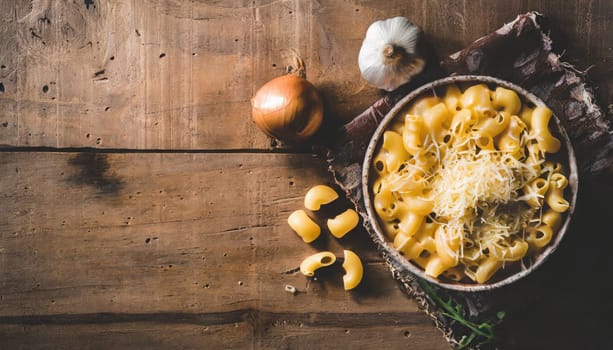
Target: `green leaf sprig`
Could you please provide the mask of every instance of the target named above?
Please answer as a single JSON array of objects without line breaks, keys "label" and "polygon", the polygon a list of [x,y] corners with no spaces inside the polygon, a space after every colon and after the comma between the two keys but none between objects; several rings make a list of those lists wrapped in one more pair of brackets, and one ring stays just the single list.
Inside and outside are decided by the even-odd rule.
[{"label": "green leaf sprig", "polygon": [[451,297],[446,300],[440,295],[437,292],[428,282],[418,279],[418,283],[434,303],[443,310],[442,315],[447,317],[456,321],[467,329],[468,334],[463,335],[457,343],[457,349],[464,349],[473,346],[477,347],[492,342],[495,338],[494,328],[503,321],[505,315],[505,311],[498,311],[493,318],[484,321],[480,323],[476,323],[465,318],[462,305]]}]

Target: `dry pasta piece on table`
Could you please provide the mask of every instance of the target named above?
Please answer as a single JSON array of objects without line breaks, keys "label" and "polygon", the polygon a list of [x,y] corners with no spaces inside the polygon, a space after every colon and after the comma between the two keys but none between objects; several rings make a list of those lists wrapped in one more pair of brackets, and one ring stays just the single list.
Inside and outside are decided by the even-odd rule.
[{"label": "dry pasta piece on table", "polygon": [[355,210],[351,209],[348,209],[334,218],[327,220],[327,226],[331,234],[337,238],[341,238],[356,227],[359,222],[359,216]]},{"label": "dry pasta piece on table", "polygon": [[316,185],[308,190],[304,198],[304,207],[310,210],[315,211],[319,210],[322,205],[328,204],[334,201],[339,197],[337,192],[332,188],[328,186],[324,185]]},{"label": "dry pasta piece on table", "polygon": [[288,218],[288,223],[291,228],[302,238],[304,242],[308,243],[312,242],[320,236],[321,230],[319,226],[308,216],[304,210],[295,210]]},{"label": "dry pasta piece on table", "polygon": [[326,251],[324,252],[320,252],[309,256],[303,260],[300,266],[300,270],[302,274],[308,277],[312,277],[315,275],[315,271],[323,267],[331,266],[336,260],[335,255],[330,252]]},{"label": "dry pasta piece on table", "polygon": [[362,279],[363,275],[363,268],[362,263],[360,259],[357,254],[352,251],[348,250],[344,250],[344,258],[343,267],[345,271],[343,278],[344,290],[351,290],[358,286]]}]

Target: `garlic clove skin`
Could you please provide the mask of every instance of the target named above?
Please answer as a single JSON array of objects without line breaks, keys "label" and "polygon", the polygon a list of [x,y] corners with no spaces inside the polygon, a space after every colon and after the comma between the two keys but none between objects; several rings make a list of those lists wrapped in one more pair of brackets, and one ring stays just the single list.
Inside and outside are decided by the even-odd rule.
[{"label": "garlic clove skin", "polygon": [[418,49],[418,43],[421,37],[421,30],[404,17],[396,17],[374,22],[369,27],[359,53],[358,62],[362,76],[368,83],[376,87],[387,91],[391,91],[410,81],[412,77],[421,72],[425,66],[425,61]]}]

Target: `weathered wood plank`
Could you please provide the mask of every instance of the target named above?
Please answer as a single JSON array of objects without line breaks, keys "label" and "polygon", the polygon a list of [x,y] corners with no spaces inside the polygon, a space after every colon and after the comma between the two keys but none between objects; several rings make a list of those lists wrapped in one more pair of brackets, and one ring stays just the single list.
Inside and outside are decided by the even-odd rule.
[{"label": "weathered wood plank", "polygon": [[[400,290],[363,231],[359,230],[341,241],[327,236],[311,245],[302,242],[285,223],[290,212],[302,207],[303,194],[314,184],[331,182],[322,163],[308,154],[168,153],[61,153],[1,152],[0,157],[0,190],[3,206],[0,218],[0,333],[9,335],[7,342],[15,344],[31,336],[37,339],[54,330],[79,333],[73,338],[62,332],[53,338],[68,345],[77,344],[89,335],[100,334],[105,341],[122,343],[132,331],[121,333],[116,323],[139,323],[133,327],[141,340],[149,332],[147,323],[194,324],[177,332],[198,333],[203,326],[239,325],[238,335],[230,339],[232,346],[244,347],[251,344],[245,337],[262,341],[261,348],[291,346],[298,338],[315,339],[328,327],[341,334],[347,329],[354,335],[349,342],[375,344],[374,339],[390,339],[391,344],[402,344],[413,339],[422,339],[422,348],[428,348],[423,337],[438,337],[427,343],[444,348],[446,343],[426,315]],[[365,261],[365,281],[356,291],[349,293],[342,289],[342,269],[339,263],[310,282],[296,270],[304,256],[326,248],[341,256],[343,248],[353,248]],[[285,326],[284,321],[299,325],[287,340],[275,324]],[[284,290],[286,283],[295,286],[299,293],[292,295]],[[24,325],[26,332],[13,334],[16,325]],[[404,339],[403,328],[411,330],[412,338]],[[372,333],[380,333],[379,338],[372,338]],[[222,326],[219,332],[230,332]]]},{"label": "weathered wood plank", "polygon": [[356,115],[376,99],[378,92],[364,84],[355,61],[366,29],[373,20],[400,15],[406,16],[423,28],[436,51],[442,56],[453,52],[511,20],[519,13],[537,10],[550,17],[555,29],[556,44],[565,51],[563,58],[583,69],[594,66],[590,71],[604,106],[613,100],[613,82],[610,14],[613,10],[613,2],[605,0],[586,1],[435,1],[409,2],[397,0],[380,2],[310,1],[257,1],[187,2],[175,0],[80,2],[2,0],[0,28],[0,101],[11,108],[0,113],[0,144],[15,146],[89,147],[148,149],[266,149],[269,141],[251,123],[249,100],[259,86],[275,76],[281,75],[287,62],[283,53],[292,48],[300,50],[308,65],[308,76],[324,94],[330,114],[346,120]]},{"label": "weathered wood plank", "polygon": [[239,322],[229,325],[205,325],[150,323],[120,323],[99,325],[95,324],[91,325],[4,325],[0,326],[0,347],[8,349],[14,348],[33,349],[179,349],[253,349],[253,337],[247,336],[253,332],[249,324],[244,322]]},{"label": "weathered wood plank", "polygon": [[[296,320],[278,319],[264,328],[254,336],[249,336],[253,331],[253,325],[243,321],[225,325],[172,324],[156,323],[122,323],[99,325],[52,325],[0,326],[0,344],[7,348],[12,348],[17,345],[29,349],[85,348],[90,349],[145,349],[149,348],[192,349],[296,349],[304,348],[315,349],[333,348],[388,349],[408,348],[413,349],[450,349],[432,327],[425,328],[421,325],[407,326],[392,325],[352,328],[351,324],[329,328],[308,325]],[[40,339],[47,340],[43,344]]]}]

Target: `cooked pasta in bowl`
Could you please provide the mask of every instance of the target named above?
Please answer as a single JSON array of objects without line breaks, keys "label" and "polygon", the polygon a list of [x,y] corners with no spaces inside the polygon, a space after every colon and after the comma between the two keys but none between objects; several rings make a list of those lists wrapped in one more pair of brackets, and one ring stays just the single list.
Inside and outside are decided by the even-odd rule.
[{"label": "cooked pasta in bowl", "polygon": [[489,290],[515,281],[542,264],[558,245],[567,229],[576,200],[578,177],[572,145],[559,121],[548,107],[534,95],[511,83],[487,76],[456,76],[435,81],[414,91],[401,100],[382,121],[371,139],[363,165],[363,186],[364,200],[374,238],[393,264],[443,287],[467,291]]}]

